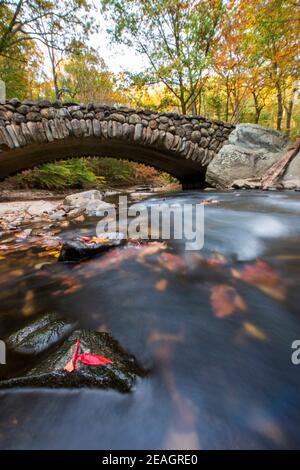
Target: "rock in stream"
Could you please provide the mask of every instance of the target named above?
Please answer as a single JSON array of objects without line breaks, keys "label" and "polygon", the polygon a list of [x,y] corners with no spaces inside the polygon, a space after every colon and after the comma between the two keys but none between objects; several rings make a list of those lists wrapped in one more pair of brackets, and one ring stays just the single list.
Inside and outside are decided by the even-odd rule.
[{"label": "rock in stream", "polygon": [[69,240],[64,242],[62,246],[58,260],[60,262],[79,262],[77,261],[88,259],[96,255],[104,252],[108,250],[119,246],[125,243],[125,240],[121,239],[116,239],[114,240],[108,238],[100,242],[88,242],[77,239]]},{"label": "rock in stream", "polygon": [[273,129],[268,129],[256,124],[239,124],[229,137],[228,145],[223,146],[218,153],[208,165],[206,175],[206,182],[212,186],[221,189],[225,189],[231,187],[238,180],[241,185],[241,180],[254,179],[260,179],[272,165],[280,159],[287,150],[289,143],[287,135]]},{"label": "rock in stream", "polygon": [[[57,319],[53,315],[49,314],[15,333],[8,338],[8,346],[15,352],[26,355],[28,362],[30,362],[30,353],[35,360],[31,361],[32,365],[20,374],[0,381],[0,388],[27,387],[68,388],[90,387],[99,388],[109,388],[128,393],[132,388],[138,376],[145,376],[146,372],[138,363],[135,358],[126,352],[108,333],[85,330],[75,330],[66,339],[65,335],[74,325]],[[77,362],[74,372],[67,372],[63,369],[73,356],[75,346],[78,336],[80,340],[79,353],[90,353],[100,355],[112,361],[112,363],[98,366],[84,364]],[[53,342],[51,338],[61,339],[59,345]],[[44,353],[37,357],[40,352]]]},{"label": "rock in stream", "polygon": [[37,355],[43,352],[56,344],[71,333],[77,325],[71,322],[66,322],[53,313],[49,313],[31,322],[26,326],[9,336],[6,342],[7,346],[15,352],[21,354]]}]

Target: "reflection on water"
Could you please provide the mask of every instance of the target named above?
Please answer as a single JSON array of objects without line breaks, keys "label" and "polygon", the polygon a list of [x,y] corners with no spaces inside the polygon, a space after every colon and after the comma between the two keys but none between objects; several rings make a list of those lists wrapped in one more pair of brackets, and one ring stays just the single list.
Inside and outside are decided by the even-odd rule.
[{"label": "reflection on water", "polygon": [[[257,192],[220,193],[182,192],[148,198],[147,204],[153,204],[165,199],[171,203],[201,202],[205,198],[219,201],[205,207],[205,248],[199,253],[184,251],[184,240],[154,245],[147,252],[134,246],[76,265],[56,264],[55,255],[46,255],[38,246],[26,251],[15,251],[0,260],[1,338],[32,316],[52,310],[79,321],[80,327],[109,332],[146,367],[151,369],[150,375],[138,382],[134,391],[126,395],[100,390],[17,390],[1,391],[0,448],[192,448],[277,448],[300,447],[298,424],[300,416],[300,368],[291,364],[291,343],[300,337],[299,301],[300,255],[300,195],[296,193]],[[94,234],[96,220],[64,226],[60,235],[66,238],[78,233]],[[8,247],[16,241],[5,240]]]}]

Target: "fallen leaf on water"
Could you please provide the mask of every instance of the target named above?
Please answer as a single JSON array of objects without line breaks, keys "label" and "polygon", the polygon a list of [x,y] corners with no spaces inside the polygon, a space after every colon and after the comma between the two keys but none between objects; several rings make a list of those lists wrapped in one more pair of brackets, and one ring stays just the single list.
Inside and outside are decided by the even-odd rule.
[{"label": "fallen leaf on water", "polygon": [[53,251],[48,251],[47,254],[56,258],[58,258],[60,254],[60,251],[58,250],[51,250]]},{"label": "fallen leaf on water", "polygon": [[9,276],[14,278],[15,277],[20,277],[24,275],[24,270],[20,269],[17,269],[13,270],[9,272]]},{"label": "fallen leaf on water", "polygon": [[109,239],[107,238],[95,237],[91,237],[93,238],[89,240],[88,243],[101,244],[110,242],[109,241]]},{"label": "fallen leaf on water", "polygon": [[35,265],[34,266],[35,269],[38,270],[42,269],[42,268],[47,265],[51,265],[54,263],[52,262],[41,262],[43,263],[39,263]]},{"label": "fallen leaf on water", "polygon": [[246,333],[251,336],[257,339],[262,341],[266,341],[268,339],[264,332],[253,324],[249,322],[244,322],[243,324],[243,328]]},{"label": "fallen leaf on water", "polygon": [[3,244],[0,245],[1,250],[5,251],[10,249],[11,248],[7,245]]},{"label": "fallen leaf on water", "polygon": [[66,220],[67,221],[63,221],[59,223],[59,226],[63,228],[68,227],[70,224],[70,222]]},{"label": "fallen leaf on water", "polygon": [[84,215],[81,215],[77,217],[72,220],[79,222],[84,222],[85,220],[85,219]]},{"label": "fallen leaf on water", "polygon": [[161,292],[165,291],[168,285],[168,281],[165,279],[161,279],[155,283],[155,289]]},{"label": "fallen leaf on water", "polygon": [[25,295],[24,302],[22,309],[22,315],[26,317],[30,316],[34,314],[35,307],[34,302],[34,291],[31,289],[29,289],[26,293]]},{"label": "fallen leaf on water", "polygon": [[72,275],[68,274],[69,275],[64,275],[61,279],[61,283],[66,289],[64,290],[64,294],[72,294],[78,291],[82,288],[82,285],[76,277]]},{"label": "fallen leaf on water", "polygon": [[233,268],[231,272],[233,277],[255,286],[259,289],[273,298],[277,300],[284,300],[285,296],[285,290],[280,277],[279,273],[272,269],[267,263],[263,261],[258,259],[254,265],[247,264],[242,272],[234,269]]},{"label": "fallen leaf on water", "polygon": [[157,253],[166,248],[165,244],[161,242],[153,242],[146,245],[147,246],[142,246],[138,255],[137,254],[138,259],[142,259],[146,256],[150,256]]},{"label": "fallen leaf on water", "polygon": [[207,205],[219,203],[219,201],[214,199],[206,199],[202,201],[201,202],[202,205]]},{"label": "fallen leaf on water", "polygon": [[171,253],[161,253],[160,257],[159,258],[159,264],[168,270],[173,272],[180,271],[185,271],[187,267],[185,262],[182,257],[179,256]]},{"label": "fallen leaf on water", "polygon": [[81,236],[80,239],[80,241],[89,242],[90,241],[90,237],[86,236]]},{"label": "fallen leaf on water", "polygon": [[17,241],[23,241],[27,239],[30,235],[32,233],[32,229],[26,229],[22,231],[15,234],[15,237]]},{"label": "fallen leaf on water", "polygon": [[157,331],[153,331],[155,332],[151,332],[148,338],[147,342],[150,344],[160,342],[164,342],[164,343],[168,342],[173,343],[184,343],[185,341],[185,336],[184,332],[180,332],[176,334],[161,333]]},{"label": "fallen leaf on water", "polygon": [[106,253],[100,258],[93,260],[89,270],[84,272],[83,275],[85,279],[89,279],[99,274],[99,270],[105,270],[116,269],[120,267],[124,262],[132,258],[136,258],[136,248],[131,248],[123,250],[120,250],[116,248],[112,249]]},{"label": "fallen leaf on water", "polygon": [[210,299],[212,307],[214,314],[217,318],[223,318],[231,315],[237,311],[246,311],[246,305],[244,301],[240,295],[239,295],[234,287],[225,284],[221,284],[212,287],[211,290]]},{"label": "fallen leaf on water", "polygon": [[219,253],[213,253],[210,258],[206,259],[205,261],[209,267],[216,267],[224,265],[227,263],[227,259],[226,258],[223,254]]}]

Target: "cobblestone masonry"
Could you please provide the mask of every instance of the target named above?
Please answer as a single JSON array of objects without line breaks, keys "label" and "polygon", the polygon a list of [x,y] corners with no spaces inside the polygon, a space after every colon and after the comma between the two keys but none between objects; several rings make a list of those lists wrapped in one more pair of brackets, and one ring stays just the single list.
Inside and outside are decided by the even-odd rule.
[{"label": "cobblestone masonry", "polygon": [[206,168],[215,155],[226,142],[235,126],[219,121],[212,121],[200,116],[187,116],[174,113],[159,113],[147,110],[135,110],[124,107],[112,107],[100,104],[82,104],[41,101],[35,102],[27,100],[22,102],[15,98],[0,105],[0,179],[21,170],[32,167],[40,163],[62,158],[97,155],[124,158],[151,165],[176,176],[182,183],[194,185],[203,181]]}]

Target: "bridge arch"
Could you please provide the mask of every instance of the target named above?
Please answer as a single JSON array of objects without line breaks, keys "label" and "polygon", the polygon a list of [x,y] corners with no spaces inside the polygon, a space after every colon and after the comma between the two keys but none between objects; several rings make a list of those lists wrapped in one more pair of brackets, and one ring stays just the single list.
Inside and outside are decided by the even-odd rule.
[{"label": "bridge arch", "polygon": [[123,107],[118,108],[95,104],[52,103],[45,101],[34,102],[28,100],[23,102],[13,99],[0,106],[0,178],[4,178],[19,171],[47,162],[64,158],[84,156],[98,156],[122,158],[150,165],[174,175],[184,185],[201,185],[208,164],[227,140],[234,126],[220,121],[211,121],[199,116],[181,116],[175,113],[161,113],[145,110],[134,110]]}]

